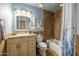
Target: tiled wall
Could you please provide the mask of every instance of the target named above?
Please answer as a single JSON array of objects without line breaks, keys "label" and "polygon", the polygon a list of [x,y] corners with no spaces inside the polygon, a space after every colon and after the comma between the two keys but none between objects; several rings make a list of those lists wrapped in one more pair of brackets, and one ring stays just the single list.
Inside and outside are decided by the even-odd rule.
[{"label": "tiled wall", "polygon": [[45,40],[50,39],[54,39],[52,38],[59,40],[60,40],[61,28],[61,9],[57,11],[53,13],[54,12],[51,12],[44,10],[44,33],[43,33],[44,35],[44,39],[47,39]]},{"label": "tiled wall", "polygon": [[60,40],[61,28],[61,9],[54,12],[54,39]]},{"label": "tiled wall", "polygon": [[54,18],[53,20],[54,13],[44,10],[44,34],[43,32],[44,36],[44,40],[51,39],[52,39],[54,34],[53,35],[54,32],[53,27],[54,23],[53,22]]}]

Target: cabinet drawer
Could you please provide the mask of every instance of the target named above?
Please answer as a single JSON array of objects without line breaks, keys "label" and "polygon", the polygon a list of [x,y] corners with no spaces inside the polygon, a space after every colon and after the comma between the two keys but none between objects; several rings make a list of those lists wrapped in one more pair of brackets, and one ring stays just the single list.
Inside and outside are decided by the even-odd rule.
[{"label": "cabinet drawer", "polygon": [[29,36],[28,41],[36,41],[36,37],[30,37]]},{"label": "cabinet drawer", "polygon": [[15,43],[22,42],[26,42],[27,40],[27,38],[10,38],[12,39],[8,39],[7,42],[8,43]]},{"label": "cabinet drawer", "polygon": [[29,41],[36,41],[36,37],[34,36],[28,37],[30,36],[26,37],[22,37],[10,38],[6,41],[9,43],[18,42],[24,42],[28,40]]}]

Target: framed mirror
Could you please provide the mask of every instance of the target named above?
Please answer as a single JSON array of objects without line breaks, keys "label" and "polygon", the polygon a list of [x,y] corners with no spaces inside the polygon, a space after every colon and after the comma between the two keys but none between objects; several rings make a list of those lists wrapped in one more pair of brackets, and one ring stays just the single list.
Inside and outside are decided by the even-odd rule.
[{"label": "framed mirror", "polygon": [[29,31],[30,29],[30,17],[27,17],[27,15],[15,15],[15,31]]}]

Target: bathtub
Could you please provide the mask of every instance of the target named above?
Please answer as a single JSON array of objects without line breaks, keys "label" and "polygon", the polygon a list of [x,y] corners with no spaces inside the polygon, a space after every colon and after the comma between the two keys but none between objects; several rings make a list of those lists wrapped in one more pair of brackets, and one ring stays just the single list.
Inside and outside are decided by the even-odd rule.
[{"label": "bathtub", "polygon": [[57,40],[50,40],[49,43],[49,48],[53,50],[60,56],[61,55],[61,51],[60,42]]}]

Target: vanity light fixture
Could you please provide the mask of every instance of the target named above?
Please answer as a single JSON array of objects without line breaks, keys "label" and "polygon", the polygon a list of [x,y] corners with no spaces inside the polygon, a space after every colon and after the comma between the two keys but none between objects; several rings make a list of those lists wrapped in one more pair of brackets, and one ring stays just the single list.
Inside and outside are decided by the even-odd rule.
[{"label": "vanity light fixture", "polygon": [[22,10],[18,9],[16,11],[17,14],[28,15],[26,16],[31,16],[32,12],[27,10],[22,9],[24,10]]},{"label": "vanity light fixture", "polygon": [[24,10],[21,11],[22,14],[26,14],[26,11]]}]

